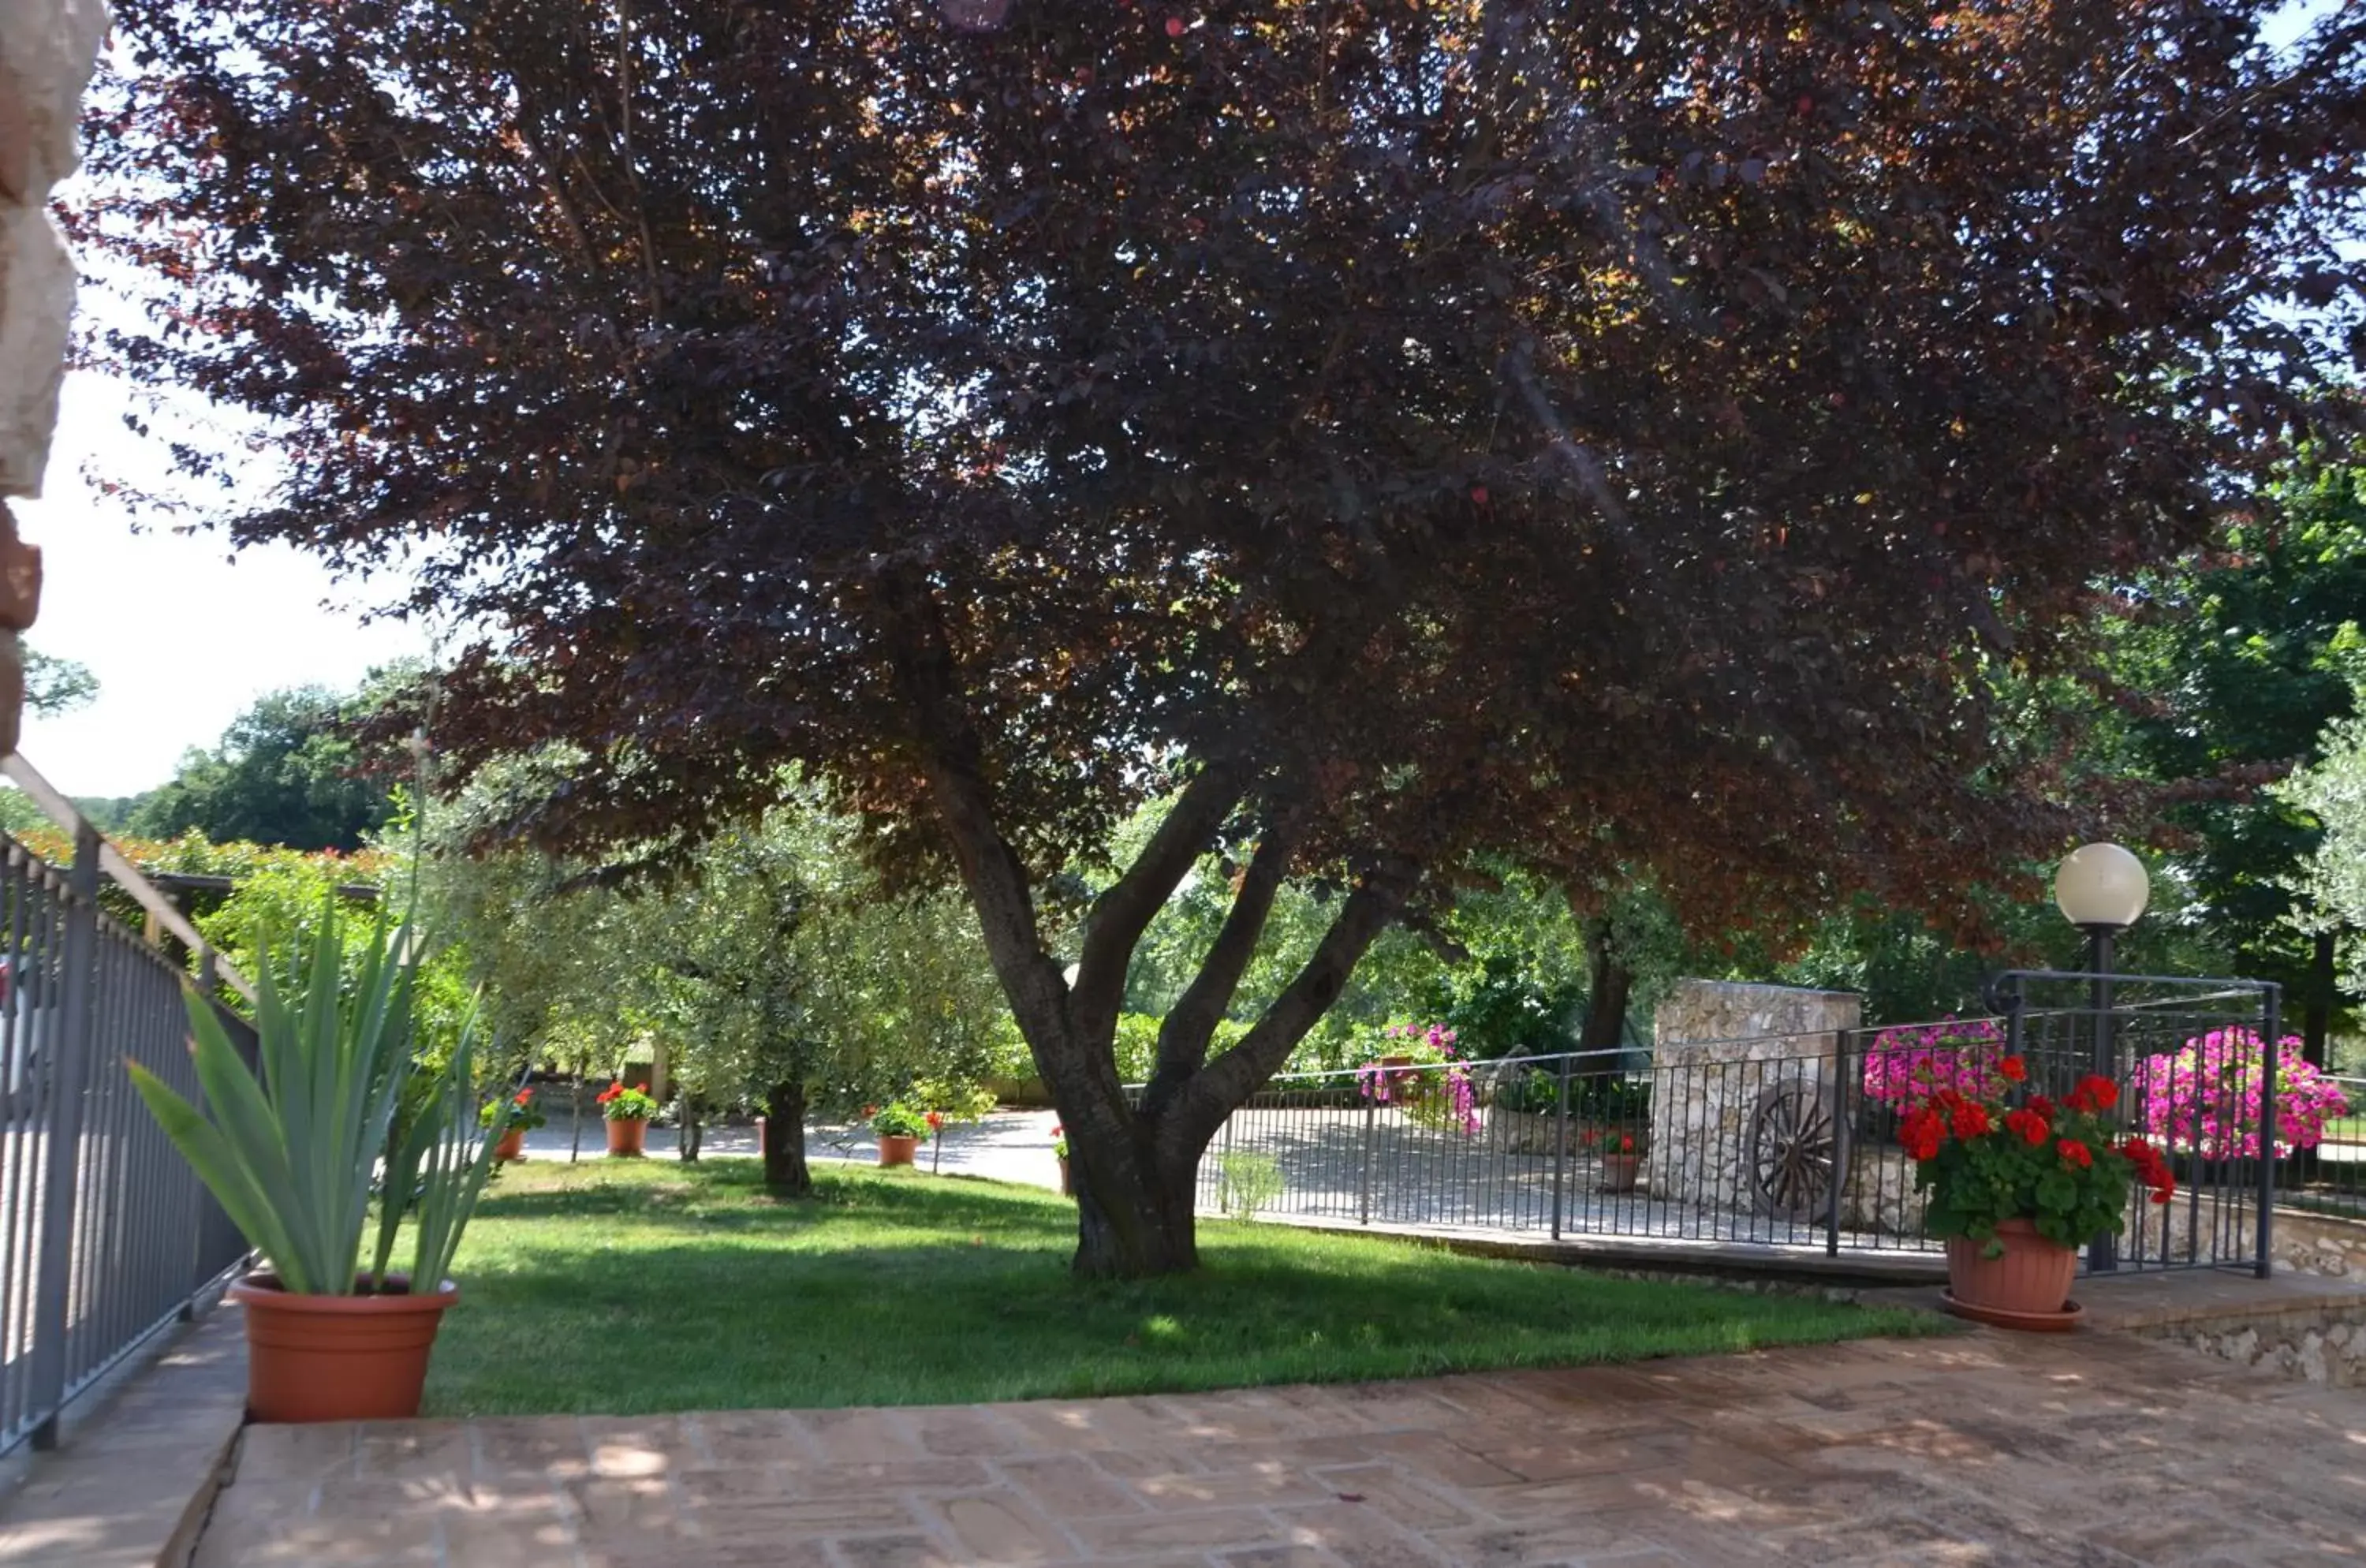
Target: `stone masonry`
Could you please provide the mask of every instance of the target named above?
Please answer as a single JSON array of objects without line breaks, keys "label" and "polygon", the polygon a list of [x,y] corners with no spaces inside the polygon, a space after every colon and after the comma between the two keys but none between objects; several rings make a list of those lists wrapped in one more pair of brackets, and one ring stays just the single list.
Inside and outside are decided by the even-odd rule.
[{"label": "stone masonry", "polygon": [[40,581],[39,551],[19,540],[6,498],[38,496],[54,425],[74,291],[74,269],[48,209],[52,189],[77,167],[79,106],[109,19],[103,0],[0,0],[0,753],[16,749],[23,694],[22,654],[17,634],[30,626],[38,608]]},{"label": "stone masonry", "polygon": [[1747,1173],[1751,1129],[1763,1095],[1776,1086],[1796,1081],[1830,1103],[1829,1070],[1837,1032],[1860,1025],[1862,999],[1855,994],[1764,985],[1683,980],[1656,1010],[1652,1123],[1647,1179],[1653,1195],[1698,1203],[1747,1208],[1751,1202]]}]

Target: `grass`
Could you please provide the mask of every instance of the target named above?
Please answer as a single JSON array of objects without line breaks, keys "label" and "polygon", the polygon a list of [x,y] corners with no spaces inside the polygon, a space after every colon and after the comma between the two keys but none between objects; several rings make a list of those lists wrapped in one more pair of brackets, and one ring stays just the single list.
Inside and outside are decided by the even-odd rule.
[{"label": "grass", "polygon": [[511,1167],[486,1198],[458,1258],[462,1300],[447,1315],[434,1355],[428,1413],[445,1416],[940,1403],[1193,1390],[1287,1382],[1383,1378],[1520,1366],[1615,1361],[1929,1331],[1929,1315],[1460,1257],[1435,1247],[1258,1224],[1201,1222],[1201,1271],[1144,1282],[1084,1281],[1066,1272],[1074,1240],[1074,1206],[1050,1193],[986,1181],[898,1172],[817,1170],[814,1199],[782,1202],[763,1192],[755,1161],[655,1161]]}]

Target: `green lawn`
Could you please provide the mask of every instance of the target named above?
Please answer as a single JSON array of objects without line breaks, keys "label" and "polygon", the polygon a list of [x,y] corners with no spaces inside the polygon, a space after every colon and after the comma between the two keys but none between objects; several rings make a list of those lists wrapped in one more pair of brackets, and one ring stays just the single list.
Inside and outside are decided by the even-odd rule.
[{"label": "green lawn", "polygon": [[438,1339],[427,1399],[430,1415],[911,1404],[1203,1389],[1271,1382],[1391,1377],[1511,1366],[1606,1361],[1929,1331],[1929,1315],[1458,1257],[1436,1248],[1247,1224],[1202,1223],[1200,1273],[1140,1284],[1080,1281],[1067,1274],[1074,1208],[1051,1193],[978,1180],[863,1170],[817,1172],[817,1197],[802,1202],[770,1200],[751,1159],[688,1166],[656,1160],[513,1167],[487,1195],[456,1263],[463,1295]]}]

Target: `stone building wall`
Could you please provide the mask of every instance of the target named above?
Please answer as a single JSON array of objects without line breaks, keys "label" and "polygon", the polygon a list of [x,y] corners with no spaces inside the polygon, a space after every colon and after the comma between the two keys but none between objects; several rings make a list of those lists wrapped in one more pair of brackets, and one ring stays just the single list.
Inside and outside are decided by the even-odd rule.
[{"label": "stone building wall", "polygon": [[1747,1208],[1752,1201],[1747,1171],[1752,1121],[1767,1089],[1796,1080],[1830,1102],[1829,1070],[1837,1032],[1859,1026],[1863,998],[1854,994],[1763,985],[1683,979],[1658,1007],[1655,1021],[1652,1123],[1646,1181],[1654,1196],[1723,1207]]},{"label": "stone building wall", "polygon": [[23,694],[22,656],[17,634],[30,626],[39,605],[39,552],[18,539],[7,499],[39,496],[54,424],[74,290],[74,268],[47,208],[54,187],[77,167],[80,102],[108,22],[104,0],[0,0],[0,752],[16,749]]}]

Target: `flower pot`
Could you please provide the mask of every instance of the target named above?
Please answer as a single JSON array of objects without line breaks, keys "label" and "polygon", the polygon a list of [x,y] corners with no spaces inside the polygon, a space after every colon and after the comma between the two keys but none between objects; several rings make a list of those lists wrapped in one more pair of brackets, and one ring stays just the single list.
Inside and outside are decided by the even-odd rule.
[{"label": "flower pot", "polygon": [[524,1145],[526,1129],[521,1126],[510,1129],[501,1134],[495,1146],[495,1159],[503,1163],[520,1160],[524,1157]]},{"label": "flower pot", "polygon": [[1628,1193],[1634,1191],[1638,1184],[1643,1156],[1639,1153],[1604,1154],[1600,1190],[1612,1193]]},{"label": "flower pot", "polygon": [[2068,1296],[2078,1260],[2075,1249],[2042,1237],[2028,1219],[2011,1219],[1999,1224],[1996,1238],[2004,1247],[2001,1257],[1983,1258],[1984,1242],[1966,1236],[1948,1237],[1949,1297],[1964,1306],[2021,1315],[2058,1316],[2068,1310]]},{"label": "flower pot", "polygon": [[1064,1197],[1073,1197],[1075,1193],[1070,1160],[1064,1156],[1056,1156],[1059,1171],[1059,1190]]},{"label": "flower pot", "polygon": [[625,1157],[638,1156],[643,1154],[648,1125],[647,1120],[639,1118],[618,1118],[606,1121],[607,1150],[609,1156]]},{"label": "flower pot", "polygon": [[913,1165],[920,1139],[917,1136],[883,1134],[878,1137],[878,1164],[883,1167]]},{"label": "flower pot", "polygon": [[273,1275],[262,1272],[248,1276],[227,1293],[245,1309],[249,1358],[248,1416],[257,1422],[288,1423],[414,1418],[418,1414],[430,1353],[444,1312],[457,1299],[457,1288],[448,1280],[435,1292],[413,1296],[407,1290],[380,1295],[306,1295],[286,1292]]}]

